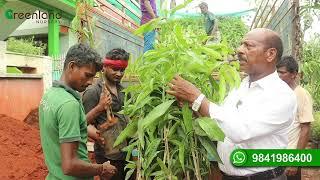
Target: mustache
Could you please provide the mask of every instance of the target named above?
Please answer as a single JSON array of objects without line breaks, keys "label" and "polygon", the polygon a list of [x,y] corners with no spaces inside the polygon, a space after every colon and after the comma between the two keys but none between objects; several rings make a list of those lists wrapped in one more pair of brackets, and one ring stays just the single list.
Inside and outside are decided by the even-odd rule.
[{"label": "mustache", "polygon": [[239,54],[234,54],[236,55],[232,55],[232,58],[228,58],[228,62],[239,61],[243,61],[247,62],[248,60],[241,55]]},{"label": "mustache", "polygon": [[247,62],[247,59],[242,56],[243,55],[237,54],[237,57],[238,61],[243,61]]}]

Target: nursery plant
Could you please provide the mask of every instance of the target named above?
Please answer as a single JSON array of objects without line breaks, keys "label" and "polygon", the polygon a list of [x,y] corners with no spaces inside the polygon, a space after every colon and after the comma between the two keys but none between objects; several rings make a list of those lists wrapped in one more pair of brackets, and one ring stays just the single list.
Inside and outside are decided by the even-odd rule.
[{"label": "nursery plant", "polygon": [[[192,111],[189,104],[185,102],[181,108],[175,98],[167,94],[168,83],[178,74],[194,84],[204,93],[209,100],[218,104],[222,102],[227,92],[238,86],[240,82],[237,62],[224,61],[233,51],[224,41],[220,44],[204,45],[203,43],[208,37],[204,34],[198,34],[192,25],[178,19],[162,19],[158,18],[139,28],[135,33],[140,34],[157,28],[159,36],[155,49],[147,52],[138,59],[130,64],[126,72],[127,77],[135,76],[138,81],[125,89],[126,97],[123,113],[132,120],[119,136],[114,145],[118,145],[125,140],[130,139],[129,145],[122,150],[127,151],[128,171],[126,179],[128,179],[136,169],[136,179],[202,179],[207,176],[209,169],[209,156],[221,162],[214,142],[224,140],[224,134],[215,121],[208,117],[201,117]],[[136,161],[131,160],[132,151],[138,151],[138,156]],[[212,76],[214,72],[219,75],[217,79]]]},{"label": "nursery plant", "polygon": [[[186,103],[181,108],[174,98],[166,93],[168,82],[177,74],[194,83],[212,102],[221,103],[227,92],[238,86],[241,80],[237,71],[238,64],[234,62],[223,61],[234,51],[228,47],[226,41],[220,44],[202,45],[208,37],[204,33],[196,32],[199,26],[191,22],[167,18],[163,19],[158,18],[142,26],[135,33],[141,35],[148,31],[157,29],[159,35],[155,49],[148,52],[130,64],[126,72],[127,77],[135,76],[138,81],[125,89],[126,97],[123,113],[129,117],[131,121],[115,142],[114,147],[120,144],[125,140],[130,139],[129,145],[123,149],[127,154],[127,180],[136,169],[136,179],[202,179],[207,176],[209,168],[209,157],[214,157],[217,161],[221,162],[217,152],[215,142],[224,140],[224,134],[213,119],[206,117],[199,117],[190,109],[190,105]],[[73,22],[73,29],[77,31],[80,42],[89,42],[92,48],[94,44],[92,21],[88,18],[85,6],[79,3],[77,7],[77,15]],[[192,1],[190,0],[170,11],[164,12],[166,18]],[[138,151],[137,161],[132,161],[131,155],[134,150]],[[212,75],[213,71],[219,76],[217,80]]]}]

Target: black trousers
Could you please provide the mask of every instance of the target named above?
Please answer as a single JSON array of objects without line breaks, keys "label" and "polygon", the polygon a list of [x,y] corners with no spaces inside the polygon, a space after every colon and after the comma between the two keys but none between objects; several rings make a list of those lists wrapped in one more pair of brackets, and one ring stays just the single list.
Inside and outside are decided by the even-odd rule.
[{"label": "black trousers", "polygon": [[287,176],[287,180],[301,180],[301,167],[298,167],[298,170],[296,175],[292,176]]}]

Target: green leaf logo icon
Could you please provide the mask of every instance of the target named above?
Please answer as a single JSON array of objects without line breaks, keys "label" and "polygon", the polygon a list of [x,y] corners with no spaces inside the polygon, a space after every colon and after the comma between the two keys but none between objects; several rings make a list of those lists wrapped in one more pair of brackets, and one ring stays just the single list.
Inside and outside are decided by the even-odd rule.
[{"label": "green leaf logo icon", "polygon": [[13,19],[13,10],[11,9],[9,9],[5,11],[5,17],[8,19]]}]

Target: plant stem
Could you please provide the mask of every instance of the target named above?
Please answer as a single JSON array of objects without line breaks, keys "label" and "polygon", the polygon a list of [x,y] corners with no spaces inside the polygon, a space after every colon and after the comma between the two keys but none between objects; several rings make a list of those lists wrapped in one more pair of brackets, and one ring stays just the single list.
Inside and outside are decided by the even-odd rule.
[{"label": "plant stem", "polygon": [[[196,163],[198,171],[200,179],[202,179],[201,174],[200,163],[199,156],[199,152],[197,151],[195,151],[195,155],[197,160],[197,165]],[[195,138],[195,144],[197,147],[197,138]]]},{"label": "plant stem", "polygon": [[136,169],[137,171],[136,176],[136,180],[142,180],[141,173],[141,153],[140,142],[138,145],[138,152],[139,152],[138,156]]},{"label": "plant stem", "polygon": [[164,129],[164,139],[165,145],[164,160],[163,159],[165,165],[167,160],[167,163],[169,171],[170,175],[169,173],[168,179],[171,180],[172,178],[171,173],[172,175],[170,168],[170,157],[168,138],[168,130],[166,126]]},{"label": "plant stem", "polygon": [[191,172],[187,171],[186,176],[187,176],[187,180],[190,180],[190,173]]},{"label": "plant stem", "polygon": [[165,94],[166,94],[165,90],[165,86],[163,84],[162,89],[162,99],[163,103],[165,100]]},{"label": "plant stem", "polygon": [[195,148],[197,144],[196,139],[195,137],[194,142],[192,137],[191,142],[192,146],[191,147],[191,151],[193,159],[195,171],[195,173],[197,180],[202,180],[202,178],[200,172],[199,164],[199,160],[196,155]]}]

